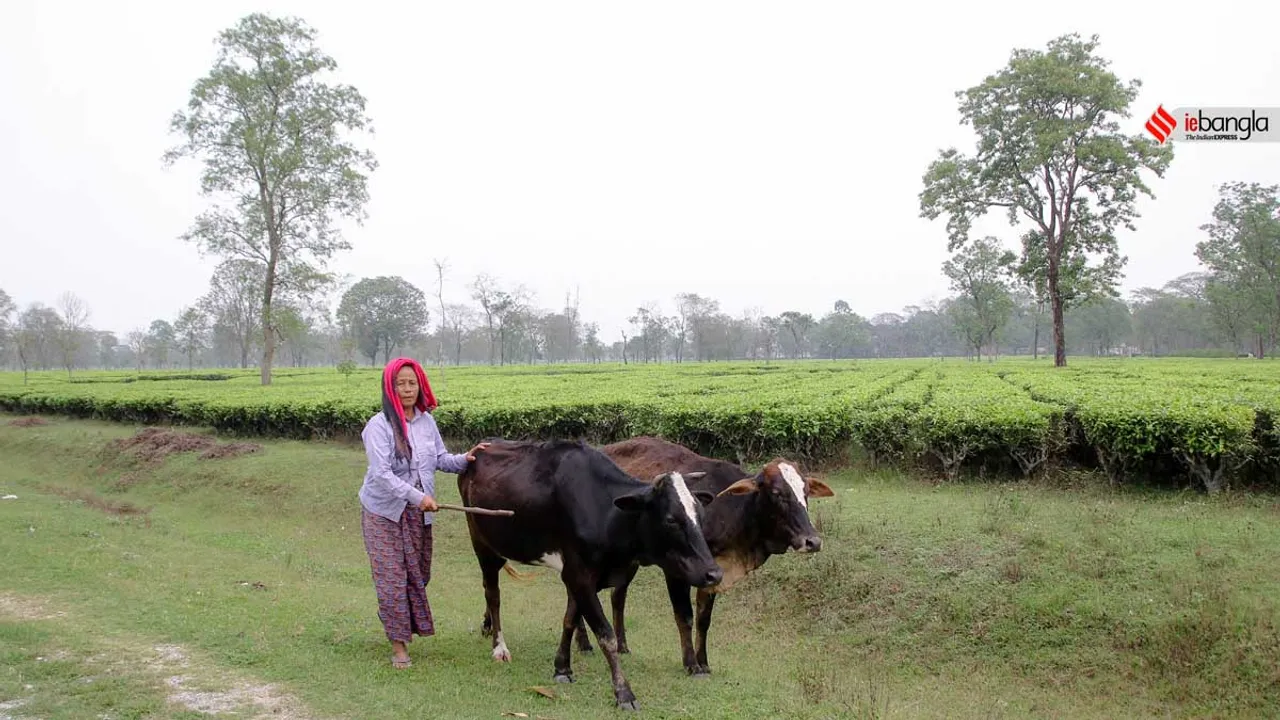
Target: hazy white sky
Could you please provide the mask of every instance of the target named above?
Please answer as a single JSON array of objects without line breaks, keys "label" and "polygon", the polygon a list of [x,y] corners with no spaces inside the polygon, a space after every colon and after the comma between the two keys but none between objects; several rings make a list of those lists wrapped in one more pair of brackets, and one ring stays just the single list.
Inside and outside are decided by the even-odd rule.
[{"label": "hazy white sky", "polygon": [[[947,294],[945,224],[917,218],[922,173],[941,147],[973,148],[969,129],[960,125],[954,94],[1004,66],[1013,47],[1041,47],[1061,32],[1098,33],[1117,73],[1145,82],[1128,125],[1137,134],[1156,105],[1280,106],[1280,6],[1270,2],[1216,2],[1209,6],[1083,1],[1062,5],[996,2],[854,6],[849,2],[762,3],[438,2],[26,2],[8,1],[0,25],[0,285],[22,305],[73,290],[89,302],[94,326],[122,333],[176,313],[203,293],[215,262],[178,238],[202,206],[193,162],[165,171],[159,157],[174,141],[166,125],[213,59],[215,34],[252,10],[299,15],[319,30],[321,45],[367,98],[377,134],[368,142],[382,164],[371,180],[370,219],[346,233],[355,250],[338,256],[335,267],[356,277],[399,274],[434,293],[433,257],[449,257],[447,302],[466,299],[465,285],[481,270],[534,289],[542,307],[559,308],[567,291],[580,290],[584,319],[598,321],[608,341],[639,304],[657,300],[671,313],[676,292],[713,295],[734,316],[750,306],[771,314],[795,308],[821,315],[842,298],[867,317]],[[1180,145],[1167,178],[1153,181],[1157,200],[1143,202],[1138,233],[1121,236],[1129,262],[1124,289],[1159,285],[1198,266],[1193,251],[1224,180],[1280,182],[1280,143]],[[1016,245],[1001,215],[984,226]]]}]

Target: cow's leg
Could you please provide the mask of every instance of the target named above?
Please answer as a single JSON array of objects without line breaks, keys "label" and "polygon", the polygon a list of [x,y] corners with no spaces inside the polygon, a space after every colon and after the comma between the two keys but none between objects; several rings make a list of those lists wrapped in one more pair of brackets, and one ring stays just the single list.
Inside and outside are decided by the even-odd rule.
[{"label": "cow's leg", "polygon": [[711,672],[707,658],[707,636],[711,621],[716,594],[700,588],[697,592],[697,648],[696,655],[697,671],[694,676],[708,676]]},{"label": "cow's leg", "polygon": [[616,638],[595,591],[594,579],[582,572],[572,576],[566,573],[566,577],[573,577],[571,590],[574,594],[578,608],[596,636],[597,642],[602,650],[611,673],[616,702],[619,708],[626,710],[638,710],[637,701],[621,669]]},{"label": "cow's leg", "polygon": [[[481,540],[474,524],[474,520],[470,515],[467,519],[468,532],[472,547],[483,576],[486,560],[492,556],[492,552],[488,550],[486,545]],[[481,637],[489,637],[493,635],[493,623],[490,610],[486,601],[486,607],[482,618],[481,629]]]},{"label": "cow's leg", "polygon": [[576,641],[577,649],[581,652],[586,653],[593,652],[594,649],[590,641],[586,625],[581,614],[576,614],[574,622],[574,634]]},{"label": "cow's leg", "polygon": [[693,607],[690,600],[690,585],[667,577],[666,582],[673,613],[680,639],[682,655],[682,660],[687,672],[692,675],[697,675],[700,669],[695,659],[692,634],[693,618]]},{"label": "cow's leg", "polygon": [[629,649],[626,641],[625,624],[625,605],[629,586],[639,569],[639,565],[633,565],[622,582],[611,592],[611,601],[614,621],[614,625],[618,643],[618,653],[623,654],[629,654]]},{"label": "cow's leg", "polygon": [[506,559],[485,549],[477,548],[476,552],[481,569],[486,602],[485,623],[483,627],[487,627],[493,638],[493,647],[492,656],[496,661],[511,662],[511,654],[505,642],[500,616],[500,601],[499,573],[506,563]]},{"label": "cow's leg", "polygon": [[582,634],[578,637],[585,637],[585,631],[582,616],[579,612],[577,603],[573,593],[566,586],[567,598],[566,607],[562,629],[562,634],[555,658],[553,680],[558,683],[570,683],[574,682],[571,664],[571,657],[570,646],[575,630],[582,629]]}]

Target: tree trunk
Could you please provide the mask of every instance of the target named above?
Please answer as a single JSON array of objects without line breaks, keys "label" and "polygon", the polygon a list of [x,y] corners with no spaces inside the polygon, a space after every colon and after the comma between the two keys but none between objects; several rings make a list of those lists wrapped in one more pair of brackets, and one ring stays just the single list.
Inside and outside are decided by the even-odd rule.
[{"label": "tree trunk", "polygon": [[262,309],[262,320],[264,345],[260,373],[261,385],[265,386],[271,384],[272,365],[275,351],[275,341],[271,310],[274,287],[276,264],[274,254],[267,268]]},{"label": "tree trunk", "polygon": [[1059,270],[1057,260],[1051,248],[1049,255],[1047,282],[1051,305],[1054,348],[1054,367],[1065,367],[1067,363],[1065,349],[1064,313],[1059,284]]}]

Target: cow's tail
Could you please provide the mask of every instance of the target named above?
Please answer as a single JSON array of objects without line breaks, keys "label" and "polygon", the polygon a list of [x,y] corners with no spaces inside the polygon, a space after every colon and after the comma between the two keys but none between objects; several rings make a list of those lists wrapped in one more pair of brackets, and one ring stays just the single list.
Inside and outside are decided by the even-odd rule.
[{"label": "cow's tail", "polygon": [[509,561],[503,565],[503,571],[512,578],[518,581],[525,581],[529,580],[534,576],[531,574],[524,574],[517,571],[513,565]]}]

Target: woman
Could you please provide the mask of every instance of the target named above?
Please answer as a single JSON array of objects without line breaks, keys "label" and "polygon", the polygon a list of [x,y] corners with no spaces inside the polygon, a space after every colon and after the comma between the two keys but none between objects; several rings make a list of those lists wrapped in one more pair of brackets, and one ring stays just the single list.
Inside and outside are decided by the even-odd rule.
[{"label": "woman", "polygon": [[434,499],[434,470],[460,474],[487,444],[478,444],[465,454],[448,454],[431,412],[438,405],[421,366],[413,359],[397,358],[386,365],[382,380],[382,411],[369,419],[361,435],[369,464],[359,496],[362,506],[362,529],[366,550],[369,556],[378,603],[378,614],[393,648],[392,665],[397,668],[407,668],[412,664],[406,648],[413,634],[429,636],[434,634],[433,620],[425,589],[431,574],[433,512],[439,509]]}]

